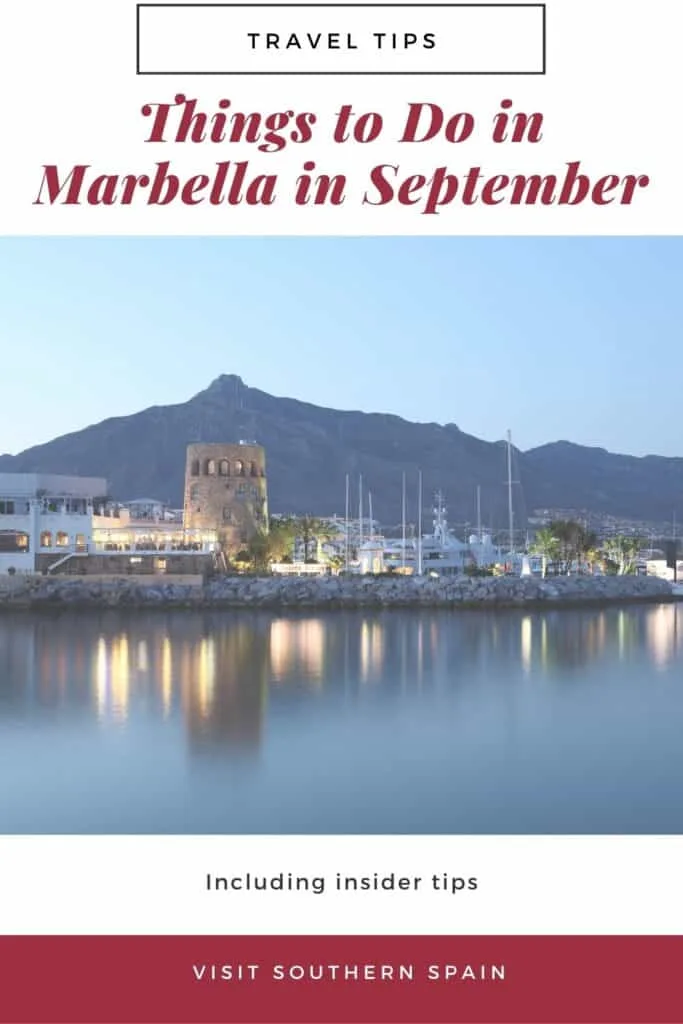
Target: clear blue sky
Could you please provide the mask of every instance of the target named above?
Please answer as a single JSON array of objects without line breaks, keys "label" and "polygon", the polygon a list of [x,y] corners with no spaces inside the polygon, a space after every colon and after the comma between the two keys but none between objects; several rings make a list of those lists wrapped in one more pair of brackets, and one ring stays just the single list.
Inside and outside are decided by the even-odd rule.
[{"label": "clear blue sky", "polygon": [[680,399],[683,382],[683,238],[248,239],[74,238],[4,238],[0,242],[0,452],[16,452],[111,416],[131,413],[151,405],[184,402],[222,373],[238,373],[249,386],[335,408],[390,412],[415,420],[457,423],[463,430],[493,441],[510,429],[522,449],[562,438],[634,454],[683,455],[683,424]]}]

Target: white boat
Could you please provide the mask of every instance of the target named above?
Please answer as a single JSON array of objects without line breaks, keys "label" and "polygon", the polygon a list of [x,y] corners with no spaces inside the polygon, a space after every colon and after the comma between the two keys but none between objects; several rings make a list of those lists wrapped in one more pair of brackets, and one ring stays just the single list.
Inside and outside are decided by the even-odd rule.
[{"label": "white boat", "polygon": [[[451,576],[461,574],[465,571],[491,567],[505,561],[500,549],[495,546],[490,535],[480,533],[470,536],[469,543],[460,540],[449,530],[444,496],[440,491],[435,495],[431,533],[422,535],[422,475],[420,472],[418,490],[418,527],[416,536],[408,536],[406,517],[406,481],[403,473],[402,502],[402,528],[400,538],[386,538],[372,529],[370,537],[364,537],[359,526],[358,561],[347,561],[348,571],[364,574],[390,571],[411,575]],[[359,505],[359,524],[362,524],[362,505]],[[346,503],[348,512],[348,477]]]},{"label": "white boat", "polygon": [[417,538],[385,539],[383,543],[383,559],[385,568],[395,571],[416,574],[422,569],[422,574],[447,575],[455,575],[463,572],[468,567],[476,567],[476,557],[470,546],[453,535],[448,528],[446,507],[442,493],[436,493],[432,533]]}]

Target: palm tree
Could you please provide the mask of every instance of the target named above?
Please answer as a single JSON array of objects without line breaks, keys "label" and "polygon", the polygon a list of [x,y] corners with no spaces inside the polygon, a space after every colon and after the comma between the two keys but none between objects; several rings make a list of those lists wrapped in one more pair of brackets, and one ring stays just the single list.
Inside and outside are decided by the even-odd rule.
[{"label": "palm tree", "polygon": [[597,544],[588,545],[584,553],[584,557],[586,562],[589,567],[591,574],[594,574],[596,566],[601,565],[604,561],[604,553]]},{"label": "palm tree", "polygon": [[304,550],[304,561],[314,561],[308,557],[312,543],[316,543],[316,556],[315,561],[321,561],[321,545],[323,541],[337,535],[337,531],[329,522],[311,515],[304,515],[295,520],[297,527],[297,535],[302,539]]},{"label": "palm tree", "polygon": [[574,520],[559,520],[550,524],[550,529],[557,539],[559,546],[559,559],[562,564],[563,573],[570,573],[574,564],[580,572],[580,568],[587,552],[597,545],[597,537],[593,532],[588,532],[582,524]]},{"label": "palm tree", "polygon": [[537,531],[536,535],[530,549],[532,553],[541,555],[542,561],[542,578],[546,577],[548,561],[553,562],[558,558],[560,551],[560,542],[553,529],[552,525]]},{"label": "palm tree", "polygon": [[588,566],[592,575],[594,571],[595,565],[599,563],[602,557],[599,548],[599,541],[596,533],[581,527],[577,540],[577,558],[579,569],[584,561]]},{"label": "palm tree", "polygon": [[570,521],[558,520],[551,523],[549,527],[557,543],[557,560],[561,565],[561,569],[563,573],[569,572],[573,558],[572,525]]}]

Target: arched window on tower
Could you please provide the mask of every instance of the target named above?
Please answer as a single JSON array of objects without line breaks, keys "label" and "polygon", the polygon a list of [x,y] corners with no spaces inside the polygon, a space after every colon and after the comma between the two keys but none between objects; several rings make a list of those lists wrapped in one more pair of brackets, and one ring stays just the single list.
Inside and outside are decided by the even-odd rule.
[{"label": "arched window on tower", "polygon": [[206,474],[212,476],[216,475],[216,461],[213,459],[208,459],[206,463]]},{"label": "arched window on tower", "polygon": [[222,459],[219,464],[219,474],[226,477],[230,475],[230,465],[228,459]]},{"label": "arched window on tower", "polygon": [[191,476],[199,476],[200,472],[200,463],[198,459],[192,460],[191,469]]},{"label": "arched window on tower", "polygon": [[236,475],[240,476],[244,476],[245,472],[244,463],[240,460],[236,460],[235,465],[235,471]]}]

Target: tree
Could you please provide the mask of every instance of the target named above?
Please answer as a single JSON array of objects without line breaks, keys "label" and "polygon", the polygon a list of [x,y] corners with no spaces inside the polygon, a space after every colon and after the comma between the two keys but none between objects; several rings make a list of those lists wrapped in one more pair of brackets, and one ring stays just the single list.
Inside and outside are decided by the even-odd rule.
[{"label": "tree", "polygon": [[292,550],[297,533],[296,520],[289,519],[271,519],[268,531],[260,530],[253,536],[246,549],[248,560],[254,568],[259,571],[269,570],[271,563],[282,561]]},{"label": "tree", "polygon": [[579,524],[571,520],[560,520],[552,525],[558,539],[560,546],[560,558],[563,573],[569,574],[577,556],[579,541],[579,532],[581,528]]},{"label": "tree", "polygon": [[280,519],[271,519],[268,537],[269,554],[271,561],[281,561],[292,553],[297,534],[297,524],[294,518],[289,517]]},{"label": "tree", "polygon": [[252,537],[244,553],[248,556],[246,560],[250,563],[252,569],[259,571],[266,571],[269,567],[271,561],[270,554],[269,534],[263,531],[260,531]]},{"label": "tree", "polygon": [[595,543],[587,544],[584,554],[585,561],[589,567],[591,574],[595,574],[595,570],[598,565],[603,565],[605,560],[604,554],[599,545],[596,537]]},{"label": "tree", "polygon": [[[323,541],[338,534],[337,529],[328,522],[317,517],[305,515],[294,520],[297,527],[297,536],[302,539],[304,550],[304,562],[321,561],[321,545]],[[310,551],[314,542],[316,547],[316,559],[310,558]]]},{"label": "tree", "polygon": [[559,562],[562,573],[570,573],[575,565],[580,572],[582,564],[587,561],[590,565],[598,546],[598,538],[593,532],[589,531],[579,522],[572,520],[556,520],[537,533],[532,551],[541,555],[543,560],[542,573],[545,577],[548,561]]},{"label": "tree", "polygon": [[537,532],[533,543],[530,549],[532,553],[541,555],[542,561],[542,577],[545,578],[547,571],[548,562],[553,562],[558,559],[560,550],[560,542],[553,529],[552,525],[544,528]]},{"label": "tree", "polygon": [[577,559],[579,571],[583,563],[587,564],[592,575],[596,564],[602,560],[602,555],[599,549],[599,540],[597,534],[582,527],[578,536],[577,555]]},{"label": "tree", "polygon": [[605,550],[607,557],[616,567],[617,574],[622,575],[635,573],[638,555],[643,543],[641,538],[622,535],[618,535],[606,541]]}]

